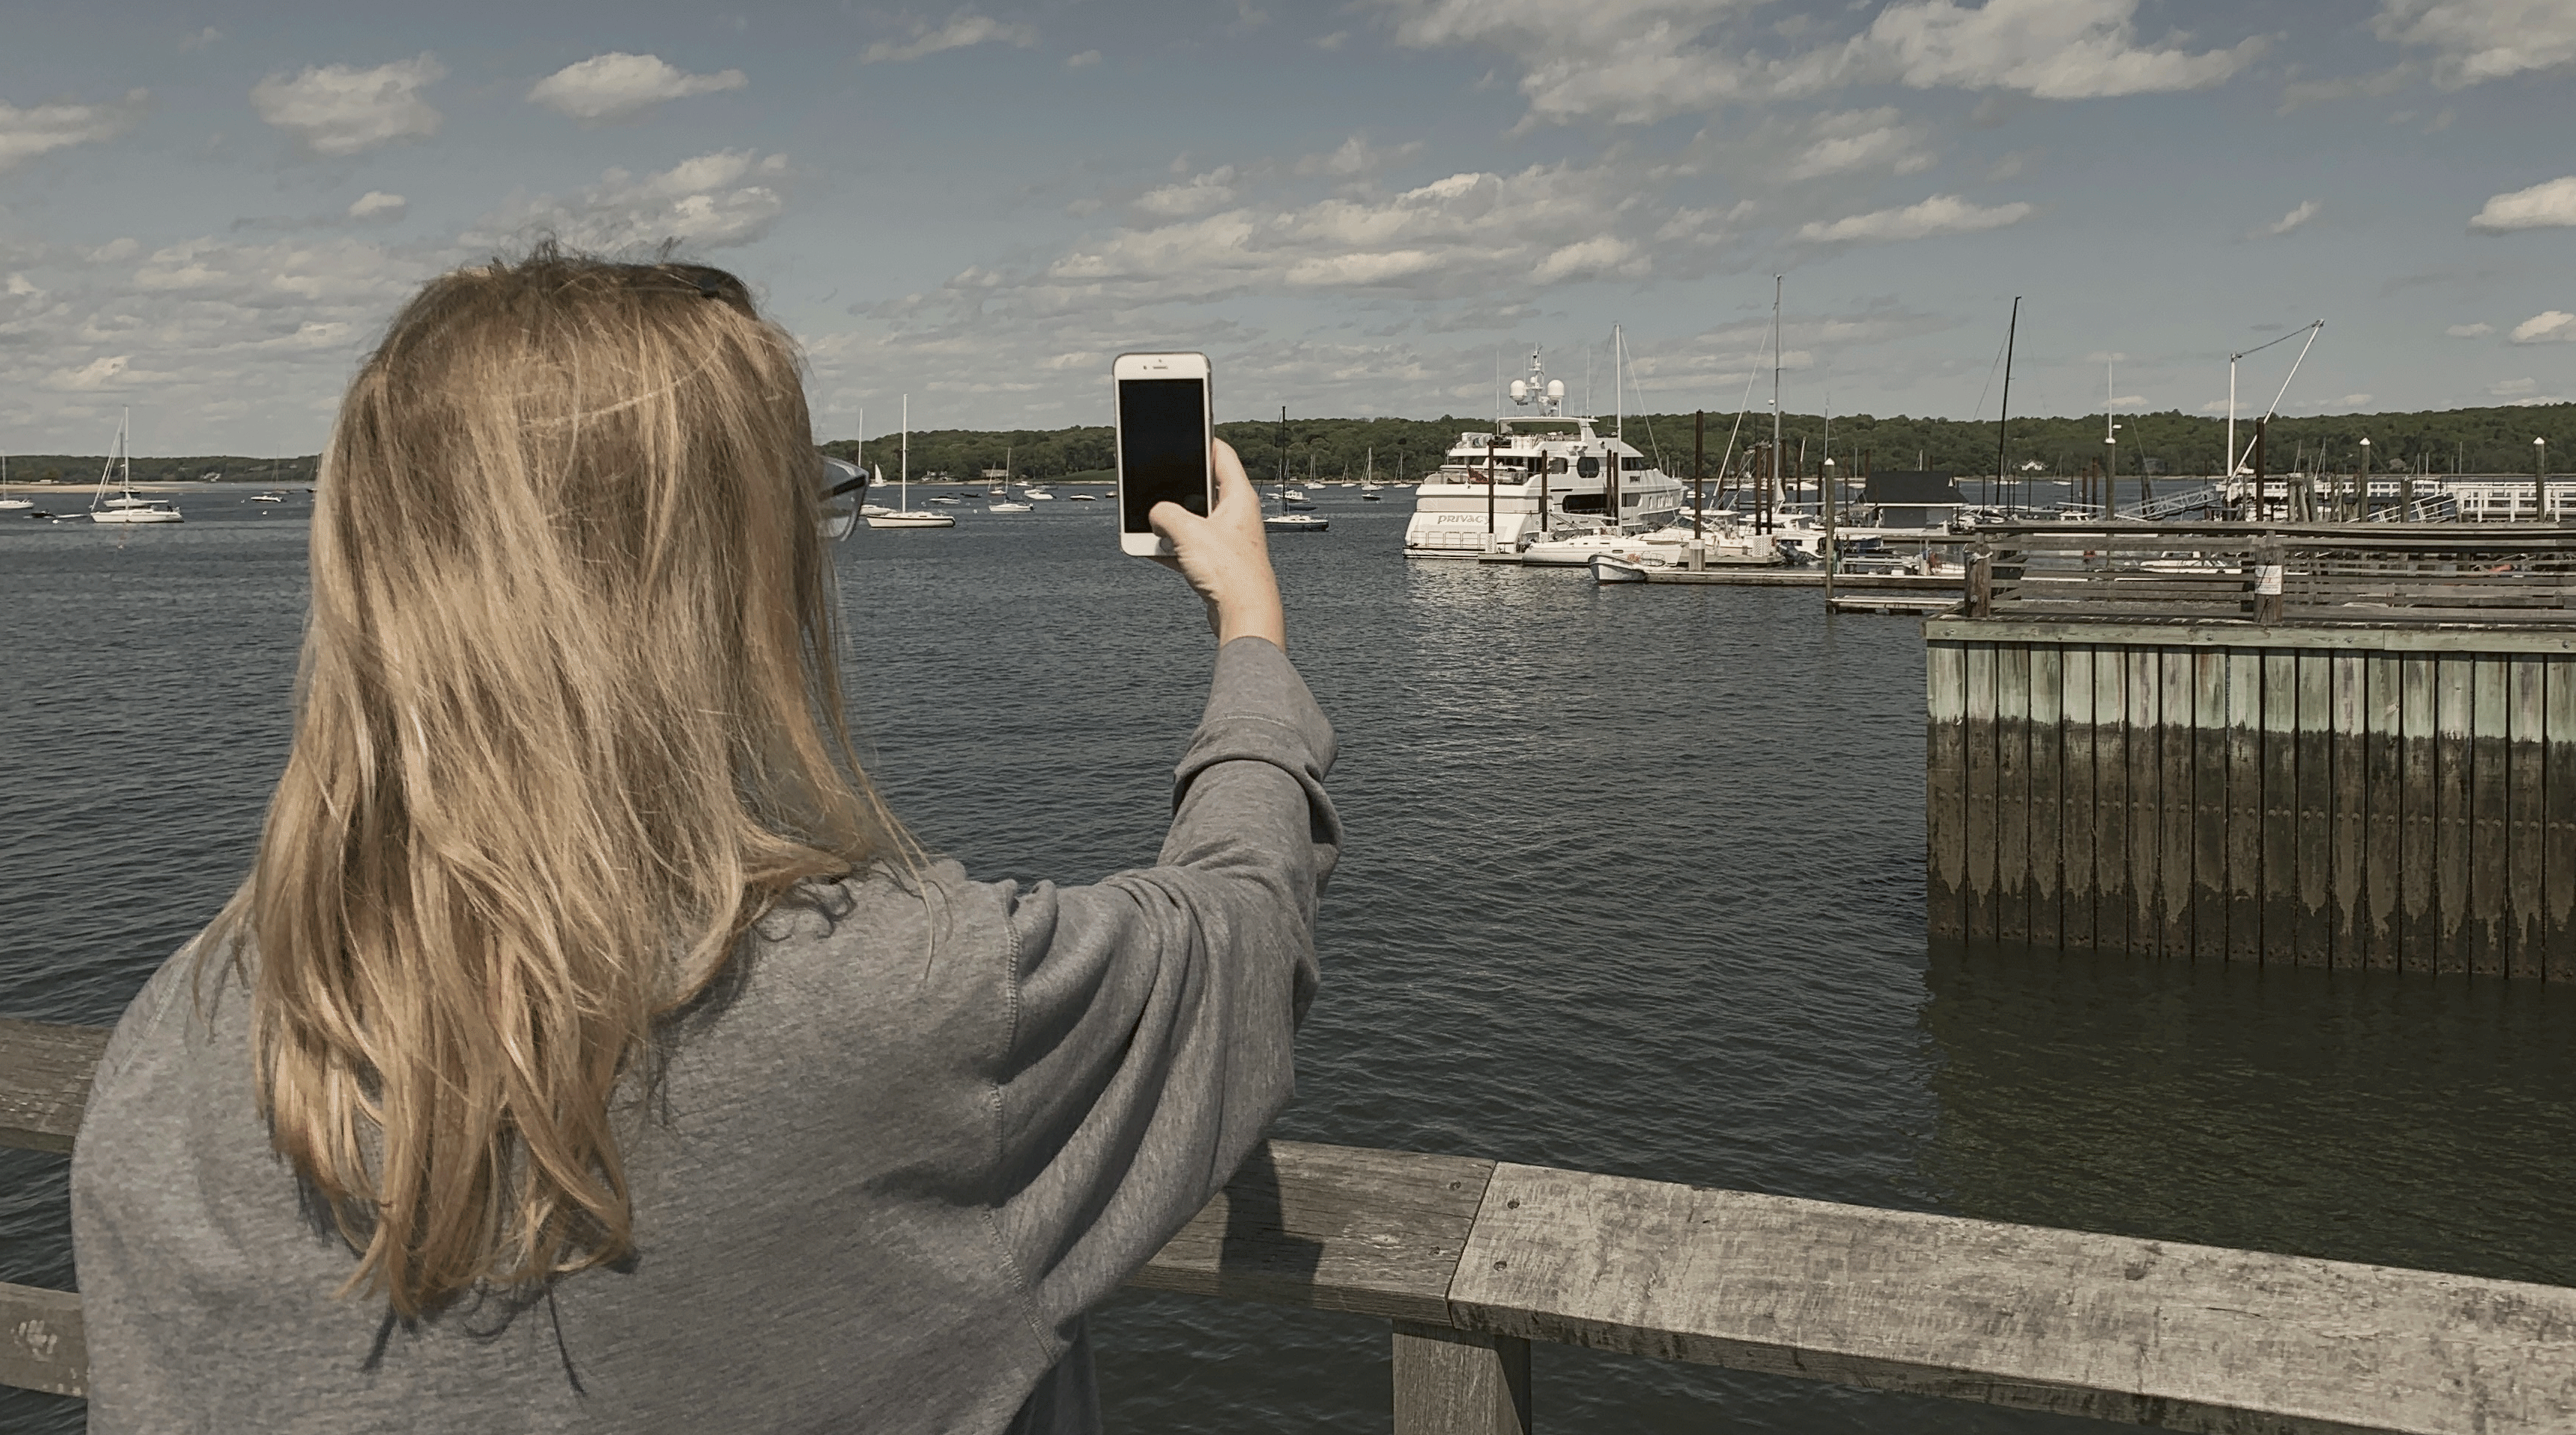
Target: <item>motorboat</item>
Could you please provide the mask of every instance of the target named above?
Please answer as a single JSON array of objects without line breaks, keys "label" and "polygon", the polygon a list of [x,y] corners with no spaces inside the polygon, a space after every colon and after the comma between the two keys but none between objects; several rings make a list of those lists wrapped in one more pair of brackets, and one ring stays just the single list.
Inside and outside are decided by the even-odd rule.
[{"label": "motorboat", "polygon": [[1073,493],[1066,496],[1069,501],[1080,502],[1089,502],[1098,501],[1099,495],[1088,493]]},{"label": "motorboat", "polygon": [[993,514],[1028,513],[1033,511],[1033,506],[1027,503],[1014,501],[1004,497],[988,502],[986,512]]},{"label": "motorboat", "polygon": [[265,492],[252,495],[250,502],[280,504],[288,501],[283,493]]},{"label": "motorboat", "polygon": [[[1565,383],[1546,377],[1539,353],[1532,353],[1528,375],[1509,386],[1513,402],[1533,411],[1526,418],[1498,419],[1491,430],[1461,432],[1438,468],[1415,486],[1416,506],[1405,531],[1404,550],[1407,557],[1472,559],[1487,553],[1520,554],[1532,543],[1597,532],[1626,537],[1670,525],[1681,513],[1685,486],[1619,435],[1617,419],[1605,434],[1596,417],[1564,413]],[[1589,550],[1568,561],[1589,562]]]},{"label": "motorboat", "polygon": [[1792,561],[1793,542],[1786,545],[1773,533],[1751,531],[1736,514],[1705,515],[1697,533],[1687,521],[1644,533],[1621,533],[1599,530],[1529,543],[1521,552],[1521,562],[1531,566],[1591,566],[1593,559],[1605,555],[1633,563],[1680,568],[1691,567],[1692,545],[1699,547],[1699,567],[1779,567]]},{"label": "motorboat", "polygon": [[1030,502],[1051,501],[1057,496],[1033,487],[1024,487],[1023,492],[1024,499]]},{"label": "motorboat", "polygon": [[1318,514],[1293,512],[1266,516],[1263,521],[1265,529],[1272,532],[1323,532],[1328,530],[1329,519]]}]

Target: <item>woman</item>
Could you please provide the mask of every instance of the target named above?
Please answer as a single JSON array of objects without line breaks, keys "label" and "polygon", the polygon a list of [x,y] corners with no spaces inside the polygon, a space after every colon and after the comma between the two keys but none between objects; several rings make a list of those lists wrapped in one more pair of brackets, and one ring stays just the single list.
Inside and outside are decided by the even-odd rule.
[{"label": "woman", "polygon": [[75,1246],[92,1364],[92,1430],[1089,1430],[1099,1423],[1082,1320],[1217,1190],[1291,1092],[1291,1031],[1313,993],[1312,910],[1337,853],[1329,728],[1289,664],[1256,501],[1230,449],[1216,448],[1221,500],[1207,519],[1164,504],[1152,517],[1210,612],[1220,643],[1207,710],[1178,769],[1175,817],[1158,864],[1082,888],[979,883],[916,852],[858,770],[842,720],[810,428],[794,349],[728,274],[693,266],[608,264],[548,251],[439,278],[409,304],[351,386],[324,457],[295,740],[249,877],[209,930],[164,966],[126,1013],[99,1071],[73,1164]]}]

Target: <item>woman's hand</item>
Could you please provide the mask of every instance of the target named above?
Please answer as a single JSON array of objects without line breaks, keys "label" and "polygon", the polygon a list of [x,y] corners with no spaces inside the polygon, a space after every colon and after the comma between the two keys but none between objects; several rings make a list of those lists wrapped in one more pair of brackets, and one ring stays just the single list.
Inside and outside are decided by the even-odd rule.
[{"label": "woman's hand", "polygon": [[1172,502],[1157,503],[1147,516],[1150,524],[1175,550],[1174,557],[1157,559],[1182,573],[1207,604],[1211,626],[1221,646],[1237,637],[1256,636],[1285,648],[1284,609],[1268,557],[1261,505],[1233,448],[1220,440],[1211,446],[1211,465],[1216,478],[1217,500],[1212,514],[1203,518]]}]

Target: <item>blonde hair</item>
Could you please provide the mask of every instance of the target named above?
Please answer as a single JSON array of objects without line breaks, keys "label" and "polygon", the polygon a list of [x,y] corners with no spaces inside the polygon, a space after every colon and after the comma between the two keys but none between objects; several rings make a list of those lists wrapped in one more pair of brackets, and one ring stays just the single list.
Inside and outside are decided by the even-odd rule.
[{"label": "blonde hair", "polygon": [[349,1283],[414,1316],[478,1285],[520,1289],[630,1253],[634,1221],[610,1101],[664,1019],[710,986],[750,923],[796,886],[913,850],[855,762],[835,676],[831,573],[819,532],[819,468],[794,345],[723,271],[678,264],[611,264],[547,247],[519,262],[464,269],[434,280],[404,308],[347,393],[322,464],[294,742],[251,872],[213,932],[250,983],[258,1096],[273,1139],[361,1257]]}]

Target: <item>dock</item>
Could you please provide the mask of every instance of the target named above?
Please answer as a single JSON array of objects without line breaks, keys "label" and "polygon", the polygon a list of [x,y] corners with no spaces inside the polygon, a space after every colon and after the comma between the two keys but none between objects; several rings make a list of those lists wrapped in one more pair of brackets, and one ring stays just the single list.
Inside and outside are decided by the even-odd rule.
[{"label": "dock", "polygon": [[1961,611],[1927,620],[1927,921],[1933,937],[2200,959],[2576,981],[2576,531],[2552,525],[2208,525],[2074,532],[2060,526],[1996,532],[1973,550]]},{"label": "dock", "polygon": [[[1544,1394],[1533,1389],[1531,1347],[1538,1342],[2180,1430],[2511,1435],[2568,1429],[2576,1414],[2576,1290],[2529,1283],[1987,1221],[1597,1174],[1472,1157],[1274,1141],[1258,1146],[1220,1193],[1128,1282],[1134,1288],[1374,1317],[1387,1323],[1394,1435],[1528,1435]],[[0,1146],[69,1152],[107,1029],[0,1019]],[[79,1293],[0,1283],[0,1385],[85,1396],[89,1369]]]}]

